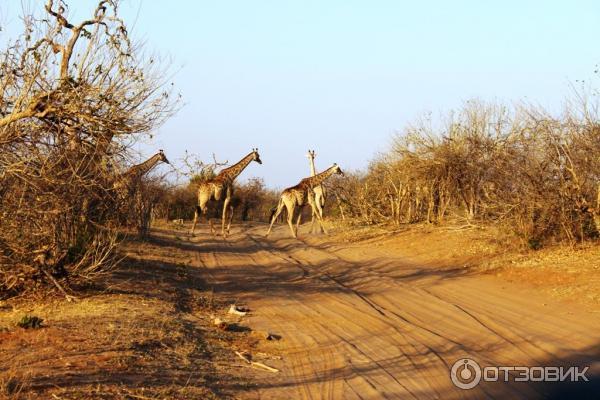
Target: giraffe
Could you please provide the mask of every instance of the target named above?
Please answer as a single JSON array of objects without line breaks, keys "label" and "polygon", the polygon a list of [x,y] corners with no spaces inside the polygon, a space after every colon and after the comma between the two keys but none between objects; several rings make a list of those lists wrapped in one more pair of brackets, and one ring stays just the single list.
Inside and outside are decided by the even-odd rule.
[{"label": "giraffe", "polygon": [[193,224],[190,233],[193,237],[196,224],[200,214],[203,214],[208,220],[212,234],[216,236],[211,217],[209,219],[207,215],[207,205],[210,200],[220,201],[223,193],[225,194],[222,215],[222,228],[221,235],[225,238],[229,232],[231,221],[231,217],[225,231],[225,223],[228,210],[233,217],[233,210],[230,206],[231,199],[233,192],[233,182],[252,161],[262,164],[258,151],[258,149],[254,149],[248,155],[232,166],[224,169],[214,178],[201,183],[198,189],[198,203],[195,210]]},{"label": "giraffe", "polygon": [[[313,190],[317,186],[321,185],[323,181],[335,174],[344,175],[341,169],[335,162],[330,168],[320,173],[310,177],[302,179],[297,185],[287,188],[282,193],[277,208],[277,210],[273,216],[268,230],[266,236],[270,234],[274,222],[285,205],[288,215],[287,221],[293,237],[297,239],[297,232],[301,214],[303,207],[306,205],[305,200],[310,205],[313,213],[317,218],[323,232],[327,233],[323,225],[321,214],[316,212],[315,198]],[[293,218],[298,207],[299,210],[295,230],[293,224]]]},{"label": "giraffe", "polygon": [[166,157],[162,149],[160,151],[142,163],[132,166],[126,171],[118,176],[113,184],[113,188],[119,192],[123,196],[130,196],[140,182],[142,177],[152,169],[155,167],[158,162],[170,163]]},{"label": "giraffe", "polygon": [[[325,204],[326,197],[326,193],[325,189],[322,185],[318,185],[313,188],[314,195],[315,199],[315,208],[317,213],[319,213],[321,220],[323,216],[323,208]],[[315,150],[308,150],[307,156],[309,160],[311,176],[315,176],[316,172],[314,160],[316,156]],[[316,218],[314,210],[313,210],[311,218],[311,232],[314,232],[314,223]],[[321,232],[324,232],[321,226]]]}]

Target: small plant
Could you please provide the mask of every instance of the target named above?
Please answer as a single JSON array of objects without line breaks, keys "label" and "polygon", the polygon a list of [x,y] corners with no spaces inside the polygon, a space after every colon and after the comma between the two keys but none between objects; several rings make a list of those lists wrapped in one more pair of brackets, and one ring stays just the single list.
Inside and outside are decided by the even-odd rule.
[{"label": "small plant", "polygon": [[197,300],[197,305],[201,308],[207,310],[215,310],[216,308],[214,304],[214,291],[212,290],[205,295],[201,295]]},{"label": "small plant", "polygon": [[528,247],[532,250],[538,250],[542,248],[542,242],[540,239],[534,238],[530,238],[528,241]]},{"label": "small plant", "polygon": [[42,325],[43,319],[36,316],[26,315],[17,323],[18,328],[19,327],[25,329],[38,329],[42,327]]}]

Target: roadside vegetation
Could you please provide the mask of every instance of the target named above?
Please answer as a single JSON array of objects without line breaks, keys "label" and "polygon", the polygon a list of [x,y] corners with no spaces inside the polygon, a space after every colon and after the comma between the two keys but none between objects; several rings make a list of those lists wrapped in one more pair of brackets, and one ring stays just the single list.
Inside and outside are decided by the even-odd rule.
[{"label": "roadside vegetation", "polygon": [[553,243],[573,244],[596,239],[600,228],[600,159],[596,156],[600,150],[600,128],[595,110],[588,103],[569,104],[562,116],[556,117],[539,108],[525,105],[512,107],[468,100],[462,108],[437,121],[427,116],[408,127],[394,138],[390,150],[373,160],[367,170],[339,179],[335,186],[336,200],[341,203],[344,216],[368,225],[381,224],[396,226],[425,222],[433,225],[478,226],[493,225],[515,238],[524,246],[534,249]]},{"label": "roadside vegetation", "polygon": [[17,294],[47,283],[60,287],[87,281],[114,265],[119,229],[129,218],[134,206],[130,196],[123,196],[115,190],[115,182],[133,155],[132,146],[163,123],[177,108],[177,99],[172,98],[171,87],[163,78],[166,66],[144,53],[142,46],[132,41],[125,23],[119,18],[117,1],[99,1],[87,19],[80,21],[70,20],[66,2],[49,0],[30,15],[22,15],[23,29],[21,35],[7,42],[0,54],[0,291],[3,297]]},{"label": "roadside vegetation", "polygon": [[[570,245],[597,240],[600,228],[600,160],[596,155],[600,150],[600,126],[595,108],[582,97],[577,97],[578,102],[568,102],[562,115],[556,116],[540,108],[528,105],[508,106],[475,100],[466,101],[462,107],[437,120],[429,114],[417,120],[392,138],[390,148],[373,159],[365,170],[349,172],[326,183],[328,190],[326,214],[332,224],[342,223],[350,227],[369,226],[392,230],[421,224],[458,228],[492,227],[500,234],[512,239],[517,246],[536,250],[548,245],[565,243]],[[268,189],[259,178],[238,186],[236,193],[236,219],[263,221],[270,219],[270,211],[277,201],[277,193]],[[186,186],[169,190],[165,200],[168,211],[162,215],[169,219],[190,219],[194,211],[189,205],[195,203],[195,188],[203,178],[199,175],[192,178]]]}]

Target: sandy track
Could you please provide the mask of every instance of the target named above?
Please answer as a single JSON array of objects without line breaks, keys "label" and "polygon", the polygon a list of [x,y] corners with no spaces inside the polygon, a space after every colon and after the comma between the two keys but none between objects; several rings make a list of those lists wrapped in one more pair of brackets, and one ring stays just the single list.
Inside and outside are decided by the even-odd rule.
[{"label": "sandy track", "polygon": [[[254,329],[269,331],[282,336],[282,340],[265,346],[265,352],[282,355],[282,359],[270,363],[281,369],[281,374],[256,373],[257,389],[242,397],[268,399],[492,398],[558,398],[573,387],[558,384],[485,382],[466,392],[453,386],[449,376],[450,367],[458,358],[469,357],[484,365],[524,366],[571,365],[593,365],[588,377],[593,378],[598,371],[600,333],[600,314],[576,310],[564,304],[553,303],[538,294],[491,277],[470,274],[460,268],[440,270],[429,267],[412,265],[401,258],[402,251],[389,243],[382,246],[364,245],[326,245],[313,238],[306,241],[289,239],[285,229],[280,227],[270,239],[264,239],[264,226],[234,230],[234,234],[226,241],[211,239],[204,229],[193,241],[198,249],[193,265],[203,270],[207,280],[217,292],[246,303],[254,311],[246,322]],[[592,394],[598,387],[598,380],[574,387]]]}]

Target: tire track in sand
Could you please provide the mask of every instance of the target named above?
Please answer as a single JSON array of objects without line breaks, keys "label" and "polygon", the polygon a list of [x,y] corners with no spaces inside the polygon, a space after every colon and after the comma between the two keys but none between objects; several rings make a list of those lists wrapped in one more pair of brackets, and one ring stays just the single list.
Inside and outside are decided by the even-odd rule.
[{"label": "tire track in sand", "polygon": [[[542,316],[536,307],[524,309],[527,299],[513,293],[499,293],[499,288],[475,277],[413,284],[399,276],[391,276],[385,271],[396,271],[404,266],[381,268],[368,257],[369,251],[356,250],[357,259],[347,260],[330,251],[278,237],[268,240],[255,236],[252,230],[241,233],[237,228],[227,242],[211,243],[210,251],[204,252],[202,242],[198,243],[197,267],[204,268],[215,286],[244,301],[255,311],[248,321],[253,329],[269,330],[282,335],[283,340],[274,344],[272,349],[283,355],[282,374],[258,377],[258,388],[245,396],[249,398],[335,399],[340,398],[374,399],[383,398],[485,398],[505,397],[525,398],[539,395],[538,388],[531,385],[517,388],[505,384],[481,385],[468,392],[457,390],[449,381],[449,366],[458,358],[469,356],[486,365],[507,365],[500,362],[518,362],[522,365],[547,360],[553,349],[578,350],[594,344],[592,329],[598,329],[597,319],[580,329],[564,328],[556,335],[550,332],[560,318],[550,313]],[[566,345],[563,338],[570,330],[576,340]],[[484,291],[484,295],[475,295],[478,289]],[[535,321],[530,326],[521,321]]]}]

